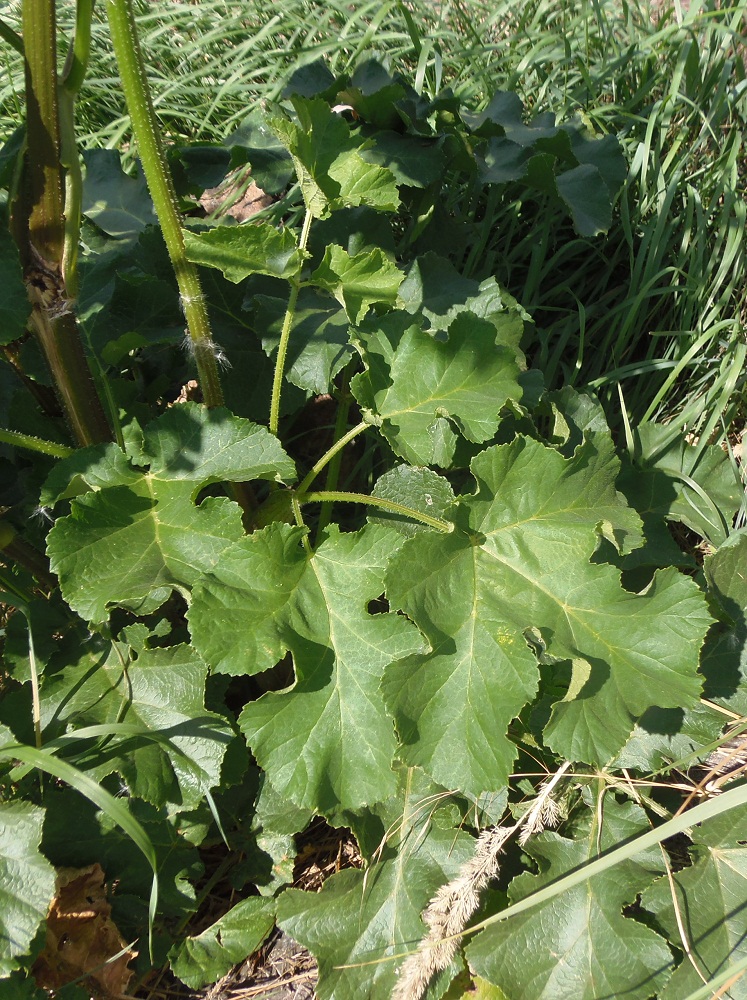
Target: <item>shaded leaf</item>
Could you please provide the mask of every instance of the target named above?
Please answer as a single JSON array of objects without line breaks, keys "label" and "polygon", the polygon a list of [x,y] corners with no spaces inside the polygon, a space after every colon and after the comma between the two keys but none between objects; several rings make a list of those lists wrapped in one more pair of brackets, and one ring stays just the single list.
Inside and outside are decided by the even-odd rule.
[{"label": "shaded leaf", "polygon": [[101,229],[108,234],[119,238],[132,237],[141,232],[146,226],[158,223],[144,177],[141,173],[134,177],[124,174],[119,153],[115,150],[94,149],[83,152],[85,175],[83,186],[82,207],[83,214],[93,221]]},{"label": "shaded leaf", "polygon": [[[662,1000],[679,1000],[701,987],[703,982],[694,964],[708,980],[747,956],[747,938],[744,933],[747,922],[747,847],[745,840],[746,808],[742,805],[693,829],[692,866],[673,873],[677,908],[675,913],[672,889],[668,879],[661,879],[643,893],[641,902],[645,909],[654,914],[674,945],[681,948],[680,927],[684,928],[693,961],[683,958],[662,995]],[[743,1000],[747,995],[747,982],[743,976],[729,986],[728,996],[734,1000]]]},{"label": "shaded leaf", "polygon": [[0,978],[7,977],[12,971],[21,967],[19,958],[27,953],[44,920],[55,889],[55,875],[52,866],[39,852],[44,816],[44,809],[25,802],[0,802]]},{"label": "shaded leaf", "polygon": [[251,166],[252,178],[261,189],[271,195],[277,195],[287,187],[293,177],[293,163],[289,153],[269,127],[265,112],[260,109],[255,109],[241,121],[237,129],[226,137],[224,144],[231,152],[231,169],[248,162]]},{"label": "shaded leaf", "polygon": [[[382,475],[378,480],[373,491],[374,496],[391,500],[431,516],[444,518],[448,509],[453,505],[455,498],[451,485],[447,480],[428,468],[399,465]],[[432,530],[426,525],[390,512],[381,510],[374,515],[369,515],[369,520],[374,523],[387,523],[396,528],[402,535],[409,537],[420,531]]]},{"label": "shaded leaf", "polygon": [[109,743],[84,764],[87,771],[100,779],[115,771],[121,774],[132,794],[161,807],[168,801],[181,809],[193,808],[203,801],[206,793],[220,782],[222,759],[234,735],[224,718],[205,709],[205,682],[208,668],[192,648],[184,645],[142,651],[134,662],[128,662],[124,652],[106,644],[90,644],[77,661],[43,678],[40,697],[42,718],[46,739],[88,726],[123,724],[126,730],[121,734],[114,729]]},{"label": "shaded leaf", "polygon": [[0,286],[2,293],[0,300],[0,345],[6,345],[18,339],[24,335],[31,308],[25,286],[19,254],[10,232],[4,227],[0,227]]}]

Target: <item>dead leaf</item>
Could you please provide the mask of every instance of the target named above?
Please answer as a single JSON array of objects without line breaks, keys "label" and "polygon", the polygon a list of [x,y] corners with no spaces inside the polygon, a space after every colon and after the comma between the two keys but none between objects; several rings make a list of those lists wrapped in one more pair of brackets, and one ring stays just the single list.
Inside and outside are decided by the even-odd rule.
[{"label": "dead leaf", "polygon": [[32,971],[38,987],[55,990],[74,980],[86,978],[92,990],[103,999],[125,994],[133,973],[126,966],[138,954],[128,949],[116,926],[110,918],[111,907],[106,898],[105,874],[98,863],[81,869],[62,868],[57,870],[56,892],[47,917],[47,934],[45,947],[35,963]]}]

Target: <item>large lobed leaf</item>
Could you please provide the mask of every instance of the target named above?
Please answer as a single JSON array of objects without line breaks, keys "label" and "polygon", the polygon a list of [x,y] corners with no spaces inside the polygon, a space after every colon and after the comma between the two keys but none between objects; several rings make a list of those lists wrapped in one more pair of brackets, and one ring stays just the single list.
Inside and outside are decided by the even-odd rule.
[{"label": "large lobed leaf", "polygon": [[[623,915],[622,909],[664,869],[661,852],[657,846],[507,921],[496,923],[482,931],[467,948],[468,963],[478,974],[501,988],[509,998],[521,996],[523,1000],[598,1000],[602,997],[646,1000],[664,984],[670,975],[671,954],[664,940],[651,929]],[[550,832],[532,838],[523,849],[539,863],[540,874],[525,873],[514,879],[508,892],[511,903],[517,901],[647,828],[645,812],[631,803],[618,804],[611,795],[605,799],[601,832],[592,812],[587,812],[573,840]]]},{"label": "large lobed leaf", "polygon": [[393,528],[373,524],[354,534],[339,534],[335,529],[310,558],[300,544],[300,530],[284,524],[275,524],[235,544],[194,590],[189,620],[195,646],[216,669],[248,674],[271,667],[290,648],[297,680],[288,691],[267,694],[244,708],[239,722],[256,757],[276,789],[297,804],[325,812],[339,807],[353,809],[387,798],[396,788],[391,765],[396,745],[392,723],[383,706],[378,689],[383,670],[392,659],[418,651],[422,641],[416,629],[401,616],[390,614],[369,615],[367,603],[381,595],[383,570],[402,538]]},{"label": "large lobed leaf", "polygon": [[46,739],[89,726],[113,727],[104,750],[94,744],[89,760],[85,754],[78,763],[99,780],[116,770],[122,776],[131,794],[160,807],[170,802],[175,809],[193,809],[201,803],[209,791],[220,783],[222,759],[234,735],[224,718],[205,709],[205,686],[207,666],[187,644],[142,651],[134,662],[127,662],[126,649],[92,642],[80,651],[80,659],[43,677],[40,695],[41,719]]},{"label": "large lobed leaf", "polygon": [[[104,621],[110,604],[141,608],[148,597],[161,603],[173,586],[191,586],[202,572],[215,564],[225,549],[244,534],[238,505],[224,497],[209,497],[198,505],[194,502],[200,490],[214,482],[293,478],[295,468],[275,438],[265,429],[220,410],[205,410],[194,403],[172,408],[145,429],[141,441],[129,440],[125,462],[114,445],[90,449],[65,460],[54,473],[55,491],[49,492],[48,503],[65,494],[69,480],[75,479],[94,491],[72,500],[70,515],[60,518],[48,536],[48,551],[53,571],[58,575],[64,598],[85,620]],[[94,470],[88,480],[87,464]]]},{"label": "large lobed leaf", "polygon": [[[397,312],[373,321],[357,333],[358,341],[367,369],[352,380],[352,391],[371,421],[378,424],[395,452],[411,464],[449,466],[454,454],[457,430],[470,441],[481,443],[491,438],[498,428],[501,407],[510,399],[519,400],[523,391],[519,382],[520,367],[514,347],[496,344],[497,334],[496,325],[469,312],[460,313],[449,325],[447,339],[438,339],[404,313]],[[507,313],[506,323],[514,333],[513,317]]]},{"label": "large lobed leaf", "polygon": [[[662,1000],[678,1000],[697,990],[702,984],[702,976],[712,978],[747,956],[745,929],[747,922],[747,847],[745,843],[745,827],[747,808],[741,807],[714,819],[693,831],[692,866],[672,874],[673,887],[667,879],[661,879],[644,892],[641,900],[645,909],[653,913],[674,944],[680,946],[683,932],[691,952],[679,965],[662,995]],[[734,1000],[747,998],[747,983],[743,976],[731,984],[727,995]]]},{"label": "large lobed leaf", "polygon": [[388,666],[383,683],[384,698],[395,716],[404,762],[422,767],[438,781],[476,795],[505,785],[516,750],[505,734],[509,723],[534,696],[538,683],[537,663],[524,637],[529,629],[540,635],[546,658],[573,660],[574,672],[568,697],[556,705],[544,739],[566,759],[606,763],[626,741],[636,720],[651,706],[686,708],[699,696],[698,650],[710,621],[702,594],[693,582],[673,571],[658,574],[645,594],[633,594],[621,588],[619,572],[609,565],[589,562],[601,534],[618,539],[637,534],[640,522],[614,488],[618,465],[608,438],[583,443],[569,459],[536,441],[519,437],[510,444],[487,449],[471,463],[478,492],[462,497],[452,516],[458,528],[449,536],[421,533],[405,542],[387,570],[387,594],[392,606],[403,610],[423,631],[431,647]]},{"label": "large lobed leaf", "polygon": [[[420,915],[435,891],[454,876],[473,851],[475,841],[462,831],[455,831],[447,820],[442,822],[437,807],[444,792],[415,769],[401,769],[396,795],[375,809],[367,818],[386,834],[381,853],[366,871],[346,870],[329,878],[319,894],[288,890],[278,900],[278,924],[298,941],[308,947],[318,960],[320,977],[316,993],[320,1000],[389,1000],[402,959],[427,932]],[[440,996],[457,969],[453,964],[440,978],[441,991],[427,996]]]}]

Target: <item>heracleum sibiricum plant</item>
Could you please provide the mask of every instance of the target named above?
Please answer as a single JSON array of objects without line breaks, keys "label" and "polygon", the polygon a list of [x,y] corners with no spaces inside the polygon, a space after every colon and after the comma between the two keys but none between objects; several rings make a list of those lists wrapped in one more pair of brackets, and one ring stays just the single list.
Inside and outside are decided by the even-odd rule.
[{"label": "heracleum sibiricum plant", "polygon": [[[539,200],[552,225],[573,227],[590,246],[605,233],[626,167],[616,140],[540,110],[531,118],[515,94],[498,92],[482,110],[468,109],[448,91],[431,100],[373,60],[340,77],[316,63],[293,76],[283,102],[256,109],[221,144],[166,150],[159,138],[128,2],[110,0],[107,10],[145,180],[124,174],[113,151],[87,152],[84,179],[68,143],[43,165],[56,182],[52,207],[34,156],[55,115],[29,111],[27,145],[12,137],[1,154],[13,235],[3,239],[6,418],[2,583],[8,607],[0,704],[2,787],[0,838],[0,976],[15,996],[34,997],[57,868],[100,865],[112,887],[113,917],[125,942],[136,941],[136,976],[163,964],[192,989],[216,981],[260,945],[275,925],[309,948],[319,964],[319,998],[467,997],[473,989],[511,998],[681,998],[724,983],[743,970],[745,788],[709,798],[707,775],[687,771],[738,728],[745,713],[745,537],[730,527],[741,496],[727,455],[714,447],[661,446],[647,467],[620,461],[600,404],[584,389],[548,393],[522,352],[530,316],[496,281],[461,275],[450,256],[470,228],[444,212],[444,192],[469,183],[510,199]],[[38,203],[55,223],[43,259],[92,372],[111,426],[92,440],[79,434],[63,386],[67,361],[48,347],[61,332],[39,289]],[[296,838],[316,815],[353,832],[362,864],[333,874],[318,893],[292,888]],[[249,225],[213,225],[179,216],[211,181],[245,165],[276,202]],[[39,31],[20,38],[30,64],[29,103],[54,109],[54,48],[37,61]],[[189,921],[220,879],[229,879],[239,902],[190,937]],[[673,543],[667,520],[713,542],[702,571]],[[677,833],[689,837],[673,859],[663,841]],[[183,352],[185,318],[197,350]],[[56,41],[51,8],[43,45]],[[194,381],[205,402],[186,401]]]}]

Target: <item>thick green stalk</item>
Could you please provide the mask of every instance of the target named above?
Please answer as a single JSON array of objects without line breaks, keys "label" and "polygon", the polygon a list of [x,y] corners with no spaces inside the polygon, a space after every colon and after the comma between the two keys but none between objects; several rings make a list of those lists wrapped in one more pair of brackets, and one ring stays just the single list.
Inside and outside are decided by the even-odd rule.
[{"label": "thick green stalk", "polygon": [[62,274],[64,227],[60,150],[59,114],[56,61],[56,28],[54,0],[24,0],[23,11],[24,44],[26,55],[27,151],[22,187],[20,223],[15,230],[24,267],[26,283],[32,307],[32,325],[53,376],[60,401],[76,441],[83,446],[111,440],[111,432],[92,378]]},{"label": "thick green stalk", "polygon": [[106,0],[108,21],[121,81],[144,174],[176,277],[204,400],[209,407],[221,406],[223,398],[206,305],[196,266],[187,260],[176,195],[158,130],[132,7],[131,0]]}]

